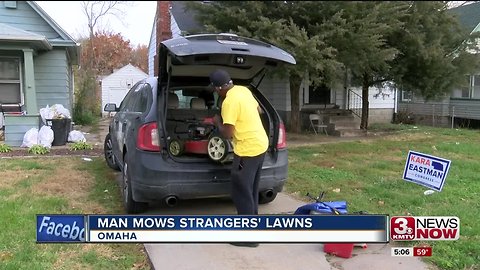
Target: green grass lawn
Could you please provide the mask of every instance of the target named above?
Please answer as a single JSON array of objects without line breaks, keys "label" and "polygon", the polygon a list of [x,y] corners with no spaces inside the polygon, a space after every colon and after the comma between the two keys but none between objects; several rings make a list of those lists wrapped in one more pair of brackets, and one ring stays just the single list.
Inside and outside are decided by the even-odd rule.
[{"label": "green grass lawn", "polygon": [[[364,210],[372,213],[394,215],[434,216],[459,216],[461,224],[459,241],[446,241],[418,243],[404,243],[409,246],[429,243],[433,248],[433,256],[425,259],[442,269],[480,269],[480,177],[480,131],[423,127],[403,126],[404,130],[396,130],[394,134],[370,140],[359,140],[303,147],[289,148],[289,179],[286,185],[286,191],[303,197],[306,193],[317,194],[321,191],[327,191],[325,200],[347,200],[349,212]],[[450,170],[442,191],[426,196],[423,192],[428,188],[403,180],[403,172],[409,150],[423,153],[451,160]]]},{"label": "green grass lawn", "polygon": [[119,189],[111,169],[107,167],[103,158],[95,158],[90,162],[85,161],[78,157],[74,158],[66,157],[62,158],[30,158],[0,159],[0,166],[0,229],[0,269],[136,269],[149,269],[142,245],[138,244],[39,244],[35,243],[36,214],[109,214],[122,213]]},{"label": "green grass lawn", "polygon": [[[321,191],[327,191],[325,200],[347,200],[350,212],[363,210],[372,213],[395,215],[442,216],[457,216],[461,219],[460,241],[425,242],[433,247],[433,256],[427,260],[442,269],[461,269],[468,270],[480,268],[480,225],[477,221],[480,215],[480,173],[480,132],[476,131],[406,126],[391,126],[388,130],[394,130],[395,134],[368,140],[359,140],[303,147],[289,148],[289,178],[285,190],[303,198],[306,193],[317,194]],[[114,178],[113,171],[106,166],[102,157],[95,158],[90,162],[78,158],[56,158],[0,159],[0,166],[0,253],[0,269],[149,269],[141,244],[35,244],[35,214],[107,214],[123,213],[118,185]],[[422,194],[427,188],[402,180],[406,157],[409,150],[420,152],[451,160],[451,168],[442,192],[426,196]],[[403,245],[421,244],[408,242]]]}]

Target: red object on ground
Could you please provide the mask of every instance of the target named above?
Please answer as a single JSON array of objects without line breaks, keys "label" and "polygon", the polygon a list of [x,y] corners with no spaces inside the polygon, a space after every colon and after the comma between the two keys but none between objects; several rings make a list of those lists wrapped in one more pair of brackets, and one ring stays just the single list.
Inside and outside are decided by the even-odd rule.
[{"label": "red object on ground", "polygon": [[324,244],[324,252],[333,255],[344,258],[348,258],[352,257],[352,253],[354,245],[353,243],[328,243]]}]

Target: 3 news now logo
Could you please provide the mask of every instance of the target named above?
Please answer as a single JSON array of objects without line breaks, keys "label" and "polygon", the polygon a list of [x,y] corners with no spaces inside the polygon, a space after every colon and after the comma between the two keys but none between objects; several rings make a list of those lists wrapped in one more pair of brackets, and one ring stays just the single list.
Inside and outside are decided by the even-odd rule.
[{"label": "3 news now logo", "polygon": [[460,218],[452,216],[446,217],[427,216],[423,217],[419,216],[395,216],[390,218],[390,239],[394,241],[432,240],[458,240],[460,235]]}]

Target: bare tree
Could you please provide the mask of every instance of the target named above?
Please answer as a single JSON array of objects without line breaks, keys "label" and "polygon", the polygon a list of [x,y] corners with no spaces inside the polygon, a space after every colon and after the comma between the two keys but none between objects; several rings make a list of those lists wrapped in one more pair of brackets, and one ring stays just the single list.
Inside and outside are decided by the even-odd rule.
[{"label": "bare tree", "polygon": [[91,115],[98,115],[100,106],[98,104],[101,99],[100,90],[97,81],[99,57],[95,53],[95,46],[94,42],[95,38],[95,32],[106,29],[97,29],[102,19],[112,16],[125,25],[126,24],[124,20],[127,7],[132,5],[132,1],[82,1],[81,4],[82,10],[87,18],[87,21],[89,33],[88,46],[84,46],[86,56],[81,62],[82,68],[79,72],[79,79],[75,81],[79,84],[78,93],[77,92],[78,98],[75,107],[75,114],[77,119],[87,119],[86,116]]},{"label": "bare tree", "polygon": [[95,29],[100,21],[105,17],[111,15],[118,19],[122,24],[125,24],[124,20],[126,13],[124,8],[132,5],[131,1],[82,1],[81,5],[83,13],[86,15],[89,32],[90,43],[90,49],[88,53],[88,64],[89,68],[95,68],[95,57],[93,48],[94,48],[93,44]]}]

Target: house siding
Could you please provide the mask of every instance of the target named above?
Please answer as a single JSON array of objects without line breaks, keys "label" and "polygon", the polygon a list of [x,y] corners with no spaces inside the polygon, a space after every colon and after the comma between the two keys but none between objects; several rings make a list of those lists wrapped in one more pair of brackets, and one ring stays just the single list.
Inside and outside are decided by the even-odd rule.
[{"label": "house siding", "polygon": [[[369,87],[369,94],[368,98],[369,102],[369,116],[368,118],[369,124],[380,123],[392,123],[394,116],[394,110],[396,99],[396,91],[392,88],[388,88],[386,87],[381,89],[377,87]],[[362,91],[361,87],[352,87],[351,90],[360,96],[362,95]],[[354,104],[352,95],[350,97],[349,104]],[[337,94],[337,103],[340,98]],[[340,95],[342,99],[344,95]],[[351,108],[356,106],[350,106]]]},{"label": "house siding", "polygon": [[49,39],[61,39],[60,35],[44,20],[33,9],[26,1],[17,1],[17,8],[6,8],[4,1],[0,1],[0,23],[4,23],[17,28],[34,33],[42,35]]},{"label": "house siding", "polygon": [[421,98],[417,97],[413,97],[411,102],[407,102],[403,101],[399,102],[399,106],[398,107],[399,111],[404,111],[415,114],[423,115],[427,115],[446,116],[450,115],[449,108],[450,98],[444,98],[443,100],[431,101],[425,101]]},{"label": "house siding", "polygon": [[413,118],[415,123],[436,126],[442,126],[446,127],[450,125],[450,100],[447,98],[442,100],[434,101],[423,101],[421,98],[415,97],[409,102],[399,102],[398,109],[398,113],[401,115],[411,115]]},{"label": "house siding", "polygon": [[288,79],[282,78],[278,78],[270,77],[266,76],[261,83],[259,87],[260,92],[267,98],[272,105],[278,112],[285,123],[288,123],[289,119],[289,113],[291,110],[290,98],[289,83]]},{"label": "house siding", "polygon": [[28,116],[30,115],[18,116],[10,116],[6,115],[5,118],[5,143],[11,146],[18,147],[22,144],[25,133],[32,128],[39,128],[40,122],[40,117],[37,115]]},{"label": "house siding", "polygon": [[34,62],[36,91],[37,93],[37,103],[39,109],[48,106],[46,105],[60,104],[70,111],[72,111],[72,106],[70,96],[70,80],[69,76],[70,70],[65,49],[54,49],[54,50],[37,55]]},{"label": "house siding", "polygon": [[[156,34],[156,23],[154,23],[153,26],[153,28],[151,34],[149,46],[148,51],[148,75],[150,76],[154,76],[154,70],[156,50],[156,39],[157,41]],[[155,16],[155,18],[154,22],[155,22],[157,21]]]},{"label": "house siding", "polygon": [[480,99],[451,99],[450,102],[450,111],[456,118],[460,118],[480,120]]}]

